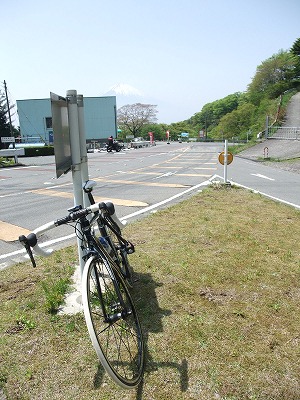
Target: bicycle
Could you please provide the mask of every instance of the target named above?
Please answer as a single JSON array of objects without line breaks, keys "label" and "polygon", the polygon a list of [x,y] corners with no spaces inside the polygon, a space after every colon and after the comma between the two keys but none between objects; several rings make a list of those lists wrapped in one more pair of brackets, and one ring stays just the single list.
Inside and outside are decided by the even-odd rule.
[{"label": "bicycle", "polygon": [[19,240],[25,248],[34,267],[36,267],[35,254],[45,256],[51,254],[52,250],[44,250],[38,243],[41,235],[51,229],[66,224],[73,224],[77,237],[79,238],[85,264],[82,275],[82,298],[85,320],[93,346],[104,368],[112,379],[123,388],[135,388],[143,378],[145,352],[144,341],[138,316],[129,289],[133,285],[132,271],[126,255],[134,252],[134,246],[122,236],[121,229],[123,225],[116,215],[113,203],[107,202],[95,203],[92,194],[94,181],[87,181],[82,188],[88,196],[91,204],[89,207],[76,206],[68,210],[68,215],[39,227],[27,236],[21,235]]}]

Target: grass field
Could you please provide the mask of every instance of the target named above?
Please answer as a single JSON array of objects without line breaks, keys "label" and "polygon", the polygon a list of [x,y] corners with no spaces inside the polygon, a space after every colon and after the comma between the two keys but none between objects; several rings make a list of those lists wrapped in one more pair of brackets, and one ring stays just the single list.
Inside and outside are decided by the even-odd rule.
[{"label": "grass field", "polygon": [[55,313],[76,263],[76,246],[56,252],[50,259],[39,259],[35,270],[27,263],[18,264],[0,272],[0,383],[3,398],[10,400],[24,399],[105,400],[117,399],[174,400],[181,399],[216,400],[300,400],[300,328],[299,313],[300,291],[300,256],[299,252],[300,220],[299,211],[243,190],[215,185],[185,201],[127,226],[124,233],[136,244],[136,253],[129,257],[138,279],[133,295],[140,315],[147,346],[146,368],[144,381],[137,390],[125,391],[117,387],[104,372],[92,347],[82,315],[59,315]]}]

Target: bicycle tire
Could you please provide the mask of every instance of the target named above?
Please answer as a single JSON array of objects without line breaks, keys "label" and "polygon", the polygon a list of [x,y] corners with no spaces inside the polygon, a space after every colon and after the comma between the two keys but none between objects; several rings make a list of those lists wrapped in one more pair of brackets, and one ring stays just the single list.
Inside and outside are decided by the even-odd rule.
[{"label": "bicycle tire", "polygon": [[[90,257],[86,263],[83,271],[82,282],[82,296],[85,319],[91,340],[94,348],[104,368],[112,379],[120,386],[127,389],[133,388],[138,385],[142,378],[144,370],[144,360],[145,354],[143,337],[139,320],[131,297],[125,282],[112,265],[105,253],[99,252],[99,256]],[[105,321],[105,312],[110,316],[111,322]],[[128,312],[124,311],[127,307]],[[120,304],[124,303],[125,307]],[[115,318],[118,314],[119,318]]]}]

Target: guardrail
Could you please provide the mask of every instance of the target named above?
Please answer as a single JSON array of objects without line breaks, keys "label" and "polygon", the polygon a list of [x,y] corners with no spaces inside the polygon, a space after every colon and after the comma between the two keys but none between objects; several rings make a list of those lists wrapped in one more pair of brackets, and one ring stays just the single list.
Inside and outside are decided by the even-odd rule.
[{"label": "guardrail", "polygon": [[274,126],[269,128],[268,137],[270,139],[277,139],[296,140],[300,140],[300,127],[276,127]]},{"label": "guardrail", "polygon": [[0,150],[0,157],[7,157],[24,156],[25,154],[25,149],[23,148],[19,148],[17,149],[6,149]]}]

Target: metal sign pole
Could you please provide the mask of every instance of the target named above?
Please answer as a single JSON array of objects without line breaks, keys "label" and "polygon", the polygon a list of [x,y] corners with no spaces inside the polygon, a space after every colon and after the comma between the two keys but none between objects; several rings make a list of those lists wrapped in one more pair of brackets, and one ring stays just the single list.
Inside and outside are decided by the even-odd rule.
[{"label": "metal sign pole", "polygon": [[233,157],[232,153],[228,152],[228,141],[226,138],[225,142],[224,151],[220,153],[218,159],[220,163],[224,166],[224,184],[230,184],[227,179],[227,166],[233,161]]},{"label": "metal sign pole", "polygon": [[226,185],[227,181],[227,168],[228,152],[228,141],[229,140],[225,139],[225,143],[224,156],[224,182]]},{"label": "metal sign pole", "polygon": [[[83,192],[82,188],[81,167],[80,143],[79,134],[79,124],[77,102],[77,90],[67,90],[68,110],[69,125],[70,135],[70,142],[72,162],[72,178],[73,182],[74,202],[75,206],[79,205],[83,205]],[[80,240],[77,237],[78,252],[81,271],[81,275],[84,267],[84,262],[82,258],[83,254],[80,244]]]},{"label": "metal sign pole", "polygon": [[[78,111],[79,133],[80,150],[81,164],[81,182],[83,183],[89,180],[88,163],[86,143],[85,127],[84,120],[84,106],[83,95],[78,95],[77,98]],[[85,193],[83,193],[83,201],[84,207],[89,207],[90,203],[88,199],[88,195]]]}]

